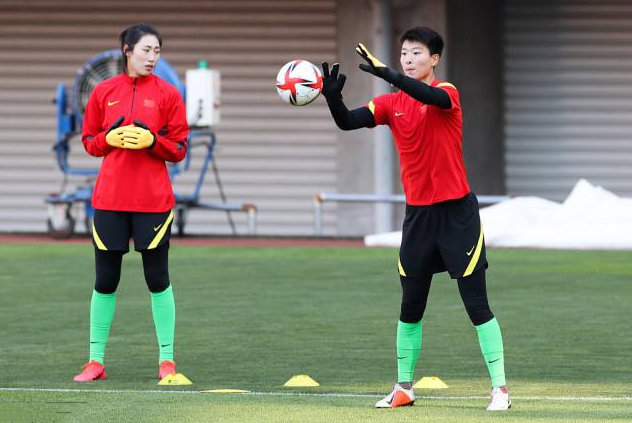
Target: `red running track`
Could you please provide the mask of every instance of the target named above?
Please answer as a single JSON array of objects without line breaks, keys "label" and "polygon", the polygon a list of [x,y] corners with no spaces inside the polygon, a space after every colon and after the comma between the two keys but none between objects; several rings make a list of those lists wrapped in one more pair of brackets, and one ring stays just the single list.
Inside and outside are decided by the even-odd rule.
[{"label": "red running track", "polygon": [[[172,245],[203,246],[237,246],[260,247],[364,247],[364,243],[362,239],[356,239],[344,238],[340,239],[332,238],[298,238],[254,237],[250,238],[244,237],[186,237],[180,238],[172,235],[171,240]],[[61,240],[57,240],[41,234],[0,234],[0,244],[37,244],[58,245],[62,244],[89,245],[91,242],[91,238],[84,236],[77,236],[69,239]]]}]

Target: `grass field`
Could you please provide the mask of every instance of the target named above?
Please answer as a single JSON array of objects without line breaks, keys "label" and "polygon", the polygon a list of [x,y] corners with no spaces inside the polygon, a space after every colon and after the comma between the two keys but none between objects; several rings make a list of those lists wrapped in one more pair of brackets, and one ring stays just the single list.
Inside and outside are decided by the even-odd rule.
[{"label": "grass field", "polygon": [[[435,278],[425,318],[422,353],[416,376],[438,376],[451,387],[443,390],[416,390],[419,399],[413,408],[375,411],[372,404],[391,389],[397,371],[394,345],[399,299],[395,250],[348,248],[273,248],[173,246],[171,250],[171,276],[177,303],[176,357],[180,370],[195,383],[185,387],[157,387],[157,349],[147,290],[143,282],[140,255],[133,253],[125,256],[115,318],[105,358],[109,380],[76,385],[71,379],[87,358],[89,301],[93,280],[93,255],[90,245],[54,245],[0,245],[0,422],[150,421],[154,422],[251,421],[311,421],[571,422],[632,421],[632,312],[632,261],[630,252],[579,252],[516,250],[489,250],[488,283],[490,302],[503,330],[506,350],[506,371],[514,406],[507,414],[484,411],[490,383],[474,331],[461,304],[456,285],[443,274]],[[323,385],[318,388],[284,388],[283,383],[295,374],[308,374]],[[211,394],[198,391],[221,388],[249,389],[250,394]]]}]

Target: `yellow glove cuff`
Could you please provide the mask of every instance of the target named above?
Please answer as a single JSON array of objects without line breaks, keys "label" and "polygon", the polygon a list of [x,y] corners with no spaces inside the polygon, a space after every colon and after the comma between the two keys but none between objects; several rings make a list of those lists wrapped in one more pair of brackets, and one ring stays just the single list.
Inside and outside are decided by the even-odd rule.
[{"label": "yellow glove cuff", "polygon": [[362,43],[359,43],[357,48],[356,49],[357,52],[371,62],[371,64],[375,67],[386,67],[386,65],[384,64],[370,53]]}]

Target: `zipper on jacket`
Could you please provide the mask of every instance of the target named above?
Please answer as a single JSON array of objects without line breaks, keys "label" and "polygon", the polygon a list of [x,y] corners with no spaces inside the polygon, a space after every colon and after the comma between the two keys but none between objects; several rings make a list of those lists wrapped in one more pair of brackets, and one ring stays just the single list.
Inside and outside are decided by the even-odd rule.
[{"label": "zipper on jacket", "polygon": [[130,113],[130,119],[133,124],[133,114],[135,95],[136,85],[138,78],[134,78],[133,87],[132,99]]}]

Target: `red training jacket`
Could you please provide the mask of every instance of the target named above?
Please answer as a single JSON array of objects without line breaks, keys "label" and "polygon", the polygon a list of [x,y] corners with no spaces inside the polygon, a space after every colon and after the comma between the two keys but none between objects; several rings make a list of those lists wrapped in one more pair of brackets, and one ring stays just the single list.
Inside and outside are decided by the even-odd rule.
[{"label": "red training jacket", "polygon": [[[98,84],[91,93],[84,115],[82,138],[83,145],[89,154],[103,159],[92,197],[92,206],[96,209],[120,211],[147,212],[164,212],[170,210],[176,204],[165,161],[180,162],[186,155],[186,143],[189,129],[186,120],[185,106],[181,95],[173,85],[152,74],[144,77],[130,77],[123,73]],[[135,150],[116,148],[108,145],[105,138],[108,130],[122,115],[125,119],[121,126],[133,124],[136,119],[148,126],[157,139],[152,149]]]}]

